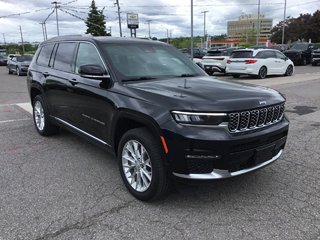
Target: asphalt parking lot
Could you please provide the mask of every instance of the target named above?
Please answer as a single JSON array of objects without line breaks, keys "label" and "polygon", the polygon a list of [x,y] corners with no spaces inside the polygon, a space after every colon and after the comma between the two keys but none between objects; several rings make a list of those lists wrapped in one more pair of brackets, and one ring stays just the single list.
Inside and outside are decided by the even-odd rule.
[{"label": "asphalt parking lot", "polygon": [[261,80],[244,77],[237,80],[219,74],[215,77],[225,80],[259,84],[277,89],[287,97],[286,112],[290,120],[290,129],[287,145],[281,158],[273,164],[257,172],[231,179],[209,182],[196,182],[184,183],[176,181],[174,190],[166,199],[153,203],[146,203],[135,200],[126,190],[120,177],[115,159],[107,153],[84,140],[66,131],[62,131],[58,136],[45,138],[38,135],[33,125],[31,115],[28,111],[28,98],[26,86],[26,78],[8,74],[5,67],[0,67],[0,240],[27,239],[35,240],[48,239],[190,239],[298,239],[308,240],[320,239],[320,67],[297,66],[295,75],[291,77],[271,77]]}]

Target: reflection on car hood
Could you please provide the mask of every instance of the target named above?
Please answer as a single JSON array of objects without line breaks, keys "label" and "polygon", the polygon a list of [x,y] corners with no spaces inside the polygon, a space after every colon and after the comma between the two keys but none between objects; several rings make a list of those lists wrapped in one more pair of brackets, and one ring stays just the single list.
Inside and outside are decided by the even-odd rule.
[{"label": "reflection on car hood", "polygon": [[222,81],[208,77],[194,77],[190,78],[175,78],[163,80],[130,83],[126,85],[130,90],[132,96],[157,104],[164,105],[170,109],[198,111],[233,111],[250,109],[262,107],[269,105],[277,104],[284,101],[284,98],[276,91],[269,88],[245,84],[241,84]]}]

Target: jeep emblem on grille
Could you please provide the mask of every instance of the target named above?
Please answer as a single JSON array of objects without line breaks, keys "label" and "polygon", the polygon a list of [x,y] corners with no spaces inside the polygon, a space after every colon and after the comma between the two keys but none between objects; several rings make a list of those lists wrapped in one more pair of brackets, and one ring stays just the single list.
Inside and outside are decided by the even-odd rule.
[{"label": "jeep emblem on grille", "polygon": [[266,105],[268,103],[265,101],[259,101],[259,104],[262,105]]}]

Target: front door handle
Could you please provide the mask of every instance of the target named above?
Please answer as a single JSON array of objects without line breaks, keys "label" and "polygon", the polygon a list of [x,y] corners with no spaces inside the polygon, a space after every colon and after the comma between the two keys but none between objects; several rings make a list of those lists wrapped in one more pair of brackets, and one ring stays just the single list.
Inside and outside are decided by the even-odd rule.
[{"label": "front door handle", "polygon": [[75,85],[79,83],[77,80],[78,79],[70,79],[69,82],[73,85]]}]

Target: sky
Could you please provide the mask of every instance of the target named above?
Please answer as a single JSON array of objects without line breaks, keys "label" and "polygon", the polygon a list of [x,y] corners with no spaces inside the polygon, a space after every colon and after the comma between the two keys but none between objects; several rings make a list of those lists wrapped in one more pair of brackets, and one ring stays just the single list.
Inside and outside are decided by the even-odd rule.
[{"label": "sky", "polygon": [[[150,31],[152,37],[162,38],[166,38],[168,32],[170,37],[190,36],[191,22],[191,0],[119,0],[120,7],[123,36],[130,37],[130,32],[127,26],[126,17],[127,13],[134,13],[139,14],[139,29],[137,29],[137,37],[148,37],[148,22],[150,19]],[[49,15],[46,25],[48,38],[57,36],[56,17],[55,13],[51,14],[53,10],[53,5],[51,0],[30,0],[26,1],[16,0],[0,0],[0,45],[4,42],[3,34],[7,43],[21,41],[20,28],[21,27],[24,41],[34,42],[35,41],[43,41],[42,25],[39,23],[44,22]],[[208,35],[217,35],[227,33],[227,21],[232,20],[236,20],[240,15],[247,14],[257,14],[258,10],[258,0],[193,0],[194,32],[195,37],[198,35],[203,36],[204,30],[204,16],[203,11],[208,11],[206,14],[206,31]],[[59,25],[59,29],[60,35],[73,34],[84,34],[86,30],[86,26],[84,21],[87,17],[91,0],[59,0],[61,10],[58,11]],[[99,10],[104,9],[104,14],[106,17],[106,28],[111,27],[112,36],[119,36],[119,29],[117,11],[115,4],[116,0],[95,0],[97,6]],[[286,16],[298,17],[300,13],[313,13],[320,8],[320,0],[287,0]],[[284,18],[284,4],[285,0],[260,0],[260,13],[269,18],[273,18],[273,25],[275,25]]]}]

